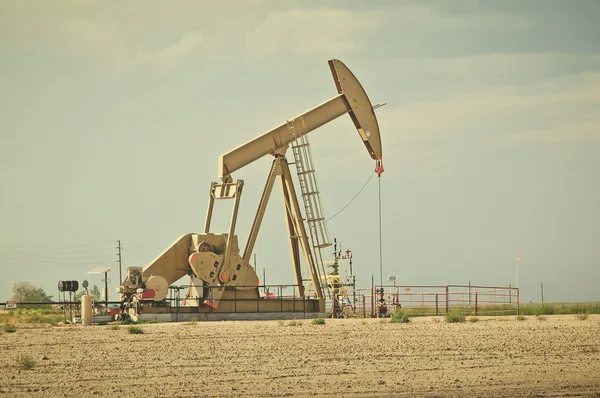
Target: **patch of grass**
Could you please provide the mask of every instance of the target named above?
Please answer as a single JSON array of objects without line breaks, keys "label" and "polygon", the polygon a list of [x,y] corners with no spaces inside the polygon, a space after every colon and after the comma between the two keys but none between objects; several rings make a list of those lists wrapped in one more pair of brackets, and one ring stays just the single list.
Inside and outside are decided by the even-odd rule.
[{"label": "patch of grass", "polygon": [[29,370],[34,368],[36,363],[34,359],[30,356],[26,355],[22,355],[17,358],[16,363],[17,367],[24,370]]},{"label": "patch of grass", "polygon": [[479,320],[479,318],[474,316],[470,317],[468,319],[469,322],[474,323],[478,322]]},{"label": "patch of grass", "polygon": [[127,318],[119,322],[119,324],[124,325],[137,325],[138,323],[138,322],[134,320],[130,317]]},{"label": "patch of grass", "polygon": [[315,325],[324,325],[326,322],[324,318],[314,318],[311,323]]},{"label": "patch of grass", "polygon": [[544,321],[548,318],[546,316],[542,315],[536,315],[536,319],[539,321]]},{"label": "patch of grass", "polygon": [[518,315],[516,318],[517,321],[525,321],[527,319],[526,316],[522,315]]},{"label": "patch of grass", "polygon": [[184,323],[184,325],[189,326],[193,326],[197,325],[197,321],[195,317],[192,317],[190,321],[191,322]]},{"label": "patch of grass", "polygon": [[144,334],[144,330],[141,327],[133,325],[130,325],[128,329],[129,334]]},{"label": "patch of grass", "polygon": [[447,323],[461,323],[466,321],[466,319],[465,315],[461,311],[453,310],[449,311],[446,315],[445,319]]},{"label": "patch of grass", "polygon": [[397,309],[391,318],[390,322],[393,323],[409,323],[410,321],[410,317],[409,319],[408,313],[400,309]]},{"label": "patch of grass", "polygon": [[7,322],[3,325],[2,330],[7,333],[12,333],[16,332],[17,329],[16,329],[15,325]]},{"label": "patch of grass", "polygon": [[576,318],[583,321],[583,320],[587,320],[589,318],[589,314],[585,313],[581,313],[579,314],[575,314]]},{"label": "patch of grass", "polygon": [[520,313],[524,315],[562,315],[586,313],[591,314],[600,314],[600,303],[565,303],[561,304],[549,303],[538,303],[536,304],[521,304],[520,309]]},{"label": "patch of grass", "polygon": [[278,326],[281,327],[285,326],[285,321],[283,320],[278,320]]},{"label": "patch of grass", "polygon": [[43,324],[55,324],[63,320],[63,317],[60,315],[39,315],[35,314],[37,315],[32,315],[27,317],[23,319],[24,323]]},{"label": "patch of grass", "polygon": [[367,320],[363,320],[365,319],[361,320],[361,324],[363,325],[367,325],[368,324]]},{"label": "patch of grass", "polygon": [[287,325],[290,326],[301,326],[301,322],[295,319],[294,319],[290,321],[289,321]]}]

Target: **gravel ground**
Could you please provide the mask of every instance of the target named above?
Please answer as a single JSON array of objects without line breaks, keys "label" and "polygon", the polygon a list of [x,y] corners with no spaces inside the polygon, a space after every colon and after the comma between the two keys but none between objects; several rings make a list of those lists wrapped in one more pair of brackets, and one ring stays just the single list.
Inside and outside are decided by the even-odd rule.
[{"label": "gravel ground", "polygon": [[[521,322],[514,317],[480,317],[478,322],[447,324],[442,317],[413,318],[409,324],[393,324],[376,319],[358,319],[326,320],[326,325],[314,325],[308,320],[297,321],[298,325],[290,325],[290,321],[240,321],[141,325],[145,334],[129,334],[126,325],[114,330],[109,326],[74,326],[25,328],[29,325],[18,325],[15,333],[0,333],[0,396],[35,397],[139,396],[144,397],[271,397],[294,396],[371,397],[462,397],[466,396],[505,397],[531,396],[556,397],[575,396],[600,397],[600,315],[591,315],[587,320],[579,320],[574,315],[548,316],[543,321],[531,316]],[[24,355],[34,360],[34,368],[27,370],[18,367]]]}]

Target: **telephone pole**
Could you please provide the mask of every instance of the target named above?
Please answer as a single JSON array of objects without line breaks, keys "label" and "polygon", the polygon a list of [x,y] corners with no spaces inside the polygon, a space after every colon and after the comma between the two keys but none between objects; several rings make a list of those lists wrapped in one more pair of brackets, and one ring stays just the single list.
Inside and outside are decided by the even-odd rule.
[{"label": "telephone pole", "polygon": [[118,252],[117,254],[118,258],[117,263],[118,261],[119,269],[119,285],[123,284],[122,283],[122,258],[121,251],[122,249],[120,240],[117,241],[118,245],[117,248]]}]

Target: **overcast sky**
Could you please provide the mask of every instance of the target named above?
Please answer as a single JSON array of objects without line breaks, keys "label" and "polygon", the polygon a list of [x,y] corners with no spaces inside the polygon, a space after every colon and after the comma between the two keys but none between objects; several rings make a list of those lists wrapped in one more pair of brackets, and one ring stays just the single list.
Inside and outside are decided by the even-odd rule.
[{"label": "overcast sky", "polygon": [[[522,301],[540,301],[540,281],[549,301],[600,301],[600,1],[293,1],[289,0],[211,1],[0,1],[0,301],[10,298],[13,282],[26,280],[57,296],[57,280],[74,279],[100,285],[100,277],[85,274],[95,266],[111,266],[111,298],[116,300],[116,239],[122,240],[124,265],[145,265],[184,233],[202,231],[210,182],[216,180],[218,156],[337,94],[326,60],[338,57],[356,74],[374,103],[388,103],[377,111],[382,138],[385,169],[381,182],[384,279],[394,273],[402,285],[468,284],[516,286],[515,255],[521,253],[519,280]],[[374,166],[348,116],[344,116],[309,135],[326,217],[344,207],[373,173]],[[355,201],[329,223],[330,234],[353,252],[359,286],[370,287],[372,274],[379,281],[378,180],[373,177]],[[260,274],[265,267],[268,283],[294,283],[282,207],[276,188],[255,249]],[[233,174],[246,182],[237,230],[244,245],[271,161],[266,157]],[[213,232],[227,232],[231,203],[218,204]]]}]

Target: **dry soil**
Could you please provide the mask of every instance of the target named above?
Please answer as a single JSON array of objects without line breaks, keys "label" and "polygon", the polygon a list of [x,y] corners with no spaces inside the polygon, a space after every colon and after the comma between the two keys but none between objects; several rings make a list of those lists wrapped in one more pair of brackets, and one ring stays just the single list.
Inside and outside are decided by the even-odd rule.
[{"label": "dry soil", "polygon": [[[569,316],[547,316],[544,321],[532,316],[521,322],[515,317],[481,318],[475,323],[448,324],[441,318],[415,318],[408,324],[393,324],[377,319],[361,319],[326,320],[326,325],[314,325],[308,320],[297,321],[300,325],[290,325],[290,321],[237,321],[188,324],[142,324],[145,334],[129,334],[126,325],[113,330],[108,326],[69,326],[26,329],[26,325],[19,325],[15,333],[0,334],[0,396],[31,397],[41,396],[56,397],[118,396],[161,397],[235,397],[327,396],[338,397],[440,397],[455,396],[514,397],[518,396],[553,397],[575,396],[600,397],[600,315],[593,315],[584,320]],[[19,359],[27,355],[36,363],[31,370],[19,369]]]}]

